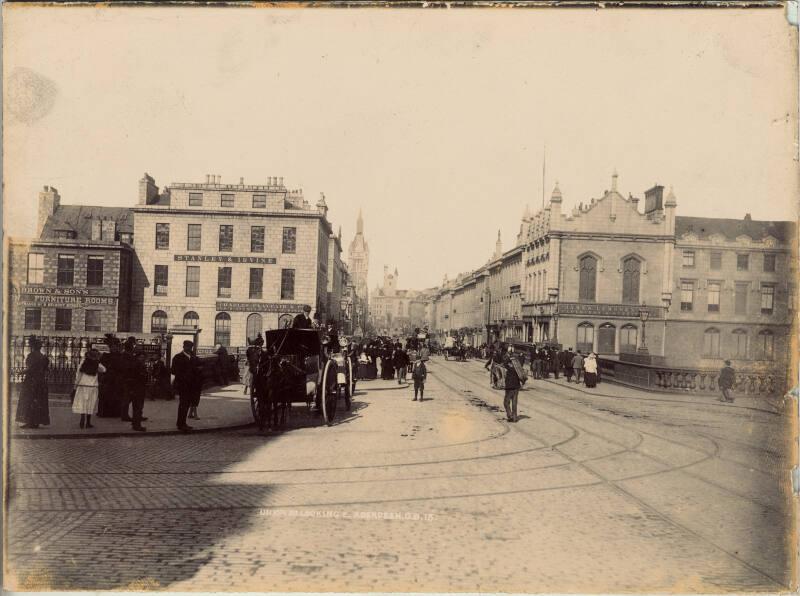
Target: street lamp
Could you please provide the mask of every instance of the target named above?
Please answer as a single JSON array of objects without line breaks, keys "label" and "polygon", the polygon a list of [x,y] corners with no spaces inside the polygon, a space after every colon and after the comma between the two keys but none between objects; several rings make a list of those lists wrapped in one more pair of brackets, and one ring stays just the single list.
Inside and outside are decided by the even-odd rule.
[{"label": "street lamp", "polygon": [[646,323],[649,318],[650,313],[644,301],[639,309],[639,317],[642,324],[642,337],[641,344],[637,351],[641,354],[649,354],[648,350],[646,346]]}]

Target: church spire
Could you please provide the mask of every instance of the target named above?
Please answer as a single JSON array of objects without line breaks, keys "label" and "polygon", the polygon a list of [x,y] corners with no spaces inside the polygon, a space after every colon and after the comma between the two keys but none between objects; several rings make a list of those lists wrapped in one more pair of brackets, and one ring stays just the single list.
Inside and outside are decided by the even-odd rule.
[{"label": "church spire", "polygon": [[363,234],[363,221],[362,212],[360,208],[359,211],[357,222],[357,234]]},{"label": "church spire", "polygon": [[499,229],[498,228],[498,233],[497,237],[495,253],[495,258],[499,258],[502,254],[502,248],[501,233]]}]

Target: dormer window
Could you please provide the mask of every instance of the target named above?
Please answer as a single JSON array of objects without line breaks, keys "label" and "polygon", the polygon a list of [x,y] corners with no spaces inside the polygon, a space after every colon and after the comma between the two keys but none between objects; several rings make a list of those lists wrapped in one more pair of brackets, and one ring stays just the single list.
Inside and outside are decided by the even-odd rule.
[{"label": "dormer window", "polygon": [[54,233],[55,239],[61,239],[59,240],[70,239],[75,239],[77,235],[75,231],[66,229],[62,229],[60,230],[55,230]]}]

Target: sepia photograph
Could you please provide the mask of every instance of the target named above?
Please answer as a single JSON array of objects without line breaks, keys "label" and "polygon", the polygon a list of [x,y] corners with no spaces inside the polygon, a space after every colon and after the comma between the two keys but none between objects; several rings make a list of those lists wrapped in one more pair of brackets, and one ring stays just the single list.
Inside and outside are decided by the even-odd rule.
[{"label": "sepia photograph", "polygon": [[790,593],[797,589],[796,504],[792,480],[797,455],[798,27],[787,4],[765,1],[752,8],[526,7],[411,3],[404,8],[266,3],[230,5],[3,5],[3,243],[4,589],[11,592],[84,591],[426,593]]}]

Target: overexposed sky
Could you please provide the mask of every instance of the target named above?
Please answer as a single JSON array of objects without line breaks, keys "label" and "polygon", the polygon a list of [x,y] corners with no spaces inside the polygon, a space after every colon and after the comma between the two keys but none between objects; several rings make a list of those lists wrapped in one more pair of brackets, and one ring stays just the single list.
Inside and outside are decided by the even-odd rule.
[{"label": "overexposed sky", "polygon": [[680,215],[795,219],[798,185],[794,152],[796,91],[796,35],[780,10],[448,10],[192,8],[84,8],[5,6],[4,10],[5,142],[5,227],[14,236],[34,233],[38,192],[45,183],[57,187],[64,203],[130,206],[136,203],[139,177],[147,170],[160,186],[220,174],[223,182],[264,183],[268,176],[283,176],[288,187],[302,187],[311,202],[325,191],[334,227],[342,226],[345,250],[355,231],[356,214],[362,207],[371,254],[370,286],[382,279],[383,264],[399,268],[399,287],[420,289],[486,262],[501,228],[505,248],[511,247],[525,205],[541,206],[543,145],[547,145],[546,193],[558,179],[566,208],[602,195],[617,168],[621,193],[639,195],[655,183],[674,186]]}]

